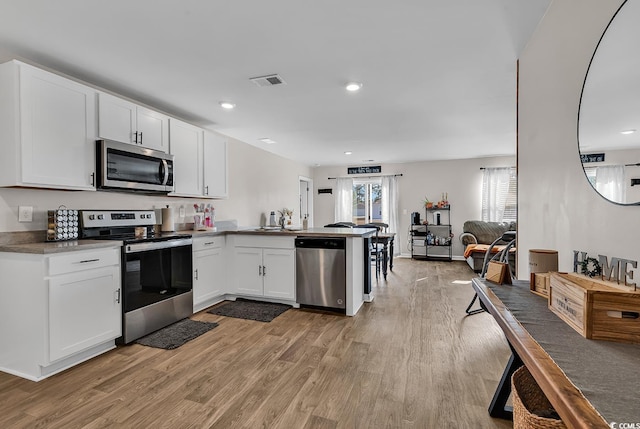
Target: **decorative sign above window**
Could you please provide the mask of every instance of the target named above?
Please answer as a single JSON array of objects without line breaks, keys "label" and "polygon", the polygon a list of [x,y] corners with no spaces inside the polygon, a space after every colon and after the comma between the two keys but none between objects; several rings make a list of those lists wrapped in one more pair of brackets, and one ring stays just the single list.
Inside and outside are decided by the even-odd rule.
[{"label": "decorative sign above window", "polygon": [[605,160],[605,153],[596,153],[594,154],[582,154],[580,155],[582,164],[583,163],[602,162],[606,161]]},{"label": "decorative sign above window", "polygon": [[332,194],[332,188],[318,188],[318,194]]},{"label": "decorative sign above window", "polygon": [[363,166],[359,167],[348,167],[347,171],[349,175],[350,174],[368,174],[381,173],[381,166]]}]

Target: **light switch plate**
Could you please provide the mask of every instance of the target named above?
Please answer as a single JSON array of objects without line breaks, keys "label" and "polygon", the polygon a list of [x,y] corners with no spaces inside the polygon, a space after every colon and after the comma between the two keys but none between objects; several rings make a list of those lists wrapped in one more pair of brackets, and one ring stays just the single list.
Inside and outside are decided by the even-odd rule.
[{"label": "light switch plate", "polygon": [[33,207],[31,206],[19,206],[19,210],[18,219],[19,222],[32,222],[33,220]]}]

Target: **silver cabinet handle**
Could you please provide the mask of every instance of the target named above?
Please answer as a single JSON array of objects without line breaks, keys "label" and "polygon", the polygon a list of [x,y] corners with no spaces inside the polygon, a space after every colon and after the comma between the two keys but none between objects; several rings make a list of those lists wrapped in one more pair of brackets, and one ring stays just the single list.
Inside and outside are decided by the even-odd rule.
[{"label": "silver cabinet handle", "polygon": [[263,275],[264,276],[266,276],[266,266],[264,266],[262,267]]},{"label": "silver cabinet handle", "polygon": [[264,275],[262,273],[262,267],[263,266],[259,265],[259,274],[260,276]]},{"label": "silver cabinet handle", "polygon": [[143,132],[139,132],[140,138],[140,142],[139,142],[142,146],[143,142]]},{"label": "silver cabinet handle", "polygon": [[196,269],[195,272],[195,280],[198,280],[198,269]]},{"label": "silver cabinet handle", "polygon": [[116,292],[116,303],[120,303],[121,301],[121,289],[117,289]]},{"label": "silver cabinet handle", "polygon": [[205,242],[204,245],[207,246],[215,244],[215,242],[213,241],[209,242]]},{"label": "silver cabinet handle", "polygon": [[134,143],[136,143],[137,145],[138,141],[138,133],[136,130],[134,133]]},{"label": "silver cabinet handle", "polygon": [[209,186],[207,186],[209,185],[205,186],[205,195],[209,195]]},{"label": "silver cabinet handle", "polygon": [[91,184],[90,182],[91,186],[95,186],[95,171],[93,174],[92,172],[90,176],[91,180],[90,178]]}]

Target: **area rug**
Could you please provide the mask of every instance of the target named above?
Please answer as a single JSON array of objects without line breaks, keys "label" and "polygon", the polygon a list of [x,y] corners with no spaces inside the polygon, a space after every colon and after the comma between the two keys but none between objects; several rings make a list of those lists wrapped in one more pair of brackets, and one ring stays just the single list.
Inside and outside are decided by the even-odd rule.
[{"label": "area rug", "polygon": [[239,298],[235,301],[229,301],[208,311],[208,313],[230,317],[253,320],[264,322],[270,322],[278,316],[292,307],[290,305],[250,300]]},{"label": "area rug", "polygon": [[169,350],[177,348],[189,341],[215,328],[219,324],[213,323],[196,321],[186,318],[137,340],[136,343],[147,346]]}]

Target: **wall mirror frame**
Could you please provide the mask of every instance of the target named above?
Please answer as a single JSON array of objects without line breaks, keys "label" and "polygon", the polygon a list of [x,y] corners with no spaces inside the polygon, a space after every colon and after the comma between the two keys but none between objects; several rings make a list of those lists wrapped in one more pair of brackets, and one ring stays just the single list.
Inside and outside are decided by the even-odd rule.
[{"label": "wall mirror frame", "polygon": [[578,112],[578,150],[585,176],[595,191],[605,199],[617,205],[640,205],[640,84],[640,28],[637,24],[640,20],[640,0],[625,0],[618,9],[605,29],[596,47],[588,67],[583,85]]}]

